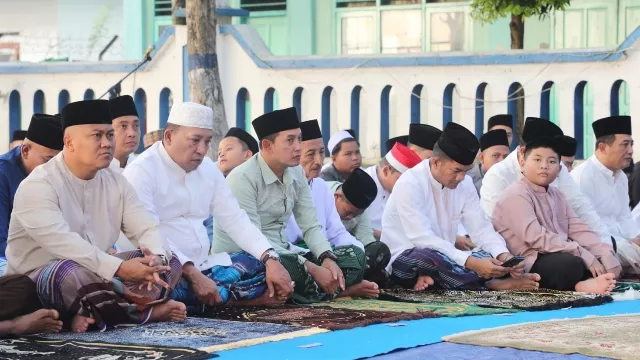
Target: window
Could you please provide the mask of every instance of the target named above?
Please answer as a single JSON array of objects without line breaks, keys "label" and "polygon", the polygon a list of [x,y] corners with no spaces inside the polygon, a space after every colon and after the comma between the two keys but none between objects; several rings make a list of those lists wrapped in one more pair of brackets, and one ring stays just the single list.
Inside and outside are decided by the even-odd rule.
[{"label": "window", "polygon": [[336,0],[336,7],[339,8],[344,8],[365,7],[369,7],[376,6],[376,1],[374,0]]},{"label": "window", "polygon": [[455,12],[443,12],[431,13],[429,18],[430,24],[430,51],[436,52],[447,51],[460,51],[464,50],[465,38],[465,13],[461,11]]},{"label": "window", "polygon": [[381,31],[382,41],[382,53],[413,53],[422,51],[421,37],[422,29],[422,13],[421,9],[415,9],[411,10],[401,10],[383,11],[381,19],[382,33]]},{"label": "window", "polygon": [[374,20],[372,16],[349,16],[341,18],[341,54],[370,54],[374,52]]},{"label": "window", "polygon": [[155,0],[154,3],[154,14],[156,17],[159,16],[171,16],[172,14],[172,1],[170,0]]},{"label": "window", "polygon": [[241,8],[251,11],[279,11],[286,10],[286,0],[241,0]]}]

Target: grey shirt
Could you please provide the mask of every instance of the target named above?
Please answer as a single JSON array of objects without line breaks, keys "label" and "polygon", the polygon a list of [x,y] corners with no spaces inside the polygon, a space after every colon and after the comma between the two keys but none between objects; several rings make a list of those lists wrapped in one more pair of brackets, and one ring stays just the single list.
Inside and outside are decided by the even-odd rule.
[{"label": "grey shirt", "polygon": [[482,182],[485,174],[483,170],[482,169],[482,164],[478,164],[468,171],[466,175],[470,176],[478,193],[479,197],[480,195],[480,190],[482,186]]},{"label": "grey shirt", "polygon": [[346,178],[342,178],[340,173],[337,170],[333,164],[331,164],[331,165],[321,171],[320,175],[320,179],[321,178],[327,182],[337,181],[338,182],[343,182],[347,179]]}]

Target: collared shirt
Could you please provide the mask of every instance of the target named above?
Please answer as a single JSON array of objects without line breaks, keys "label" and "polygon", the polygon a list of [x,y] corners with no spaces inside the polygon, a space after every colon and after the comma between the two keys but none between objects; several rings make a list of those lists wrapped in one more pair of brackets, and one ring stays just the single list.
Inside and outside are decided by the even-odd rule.
[{"label": "collared shirt", "polygon": [[640,228],[636,222],[632,219],[629,207],[628,179],[625,173],[621,170],[613,172],[603,165],[594,154],[593,156],[577,167],[571,172],[571,176],[578,185],[583,194],[595,205],[595,209],[601,220],[607,227],[610,234],[616,238],[628,240],[633,239],[640,234]]},{"label": "collared shirt", "polygon": [[160,224],[160,228],[168,239],[173,250],[183,264],[190,262],[200,270],[204,270],[216,265],[230,265],[230,259],[227,253],[214,257],[209,257],[210,242],[204,222],[212,215],[219,224],[215,226],[226,231],[240,248],[259,259],[263,253],[271,247],[264,235],[251,223],[245,212],[241,209],[226,183],[223,175],[207,156],[197,169],[188,173],[183,170],[169,155],[161,142],[157,142],[137,158],[135,162],[125,168],[124,175],[136,190],[140,199],[145,207]]},{"label": "collared shirt", "polygon": [[[342,223],[347,231],[359,241],[363,246],[359,246],[362,248],[365,246],[377,241],[374,236],[372,226],[370,220],[366,212],[349,220],[342,220]],[[328,185],[332,191],[333,194],[342,186],[342,182],[329,182]]]},{"label": "collared shirt", "polygon": [[72,260],[107,280],[111,280],[123,260],[107,254],[106,250],[112,247],[122,231],[137,246],[145,246],[154,254],[163,255],[170,259],[171,255],[169,246],[158,225],[139,200],[134,189],[121,174],[107,168],[98,171],[92,180],[82,180],[75,177],[64,162],[64,153],[61,152],[47,163],[38,167],[21,183],[15,196],[15,202],[10,224],[7,251],[8,266],[6,274],[27,274],[55,260],[62,259]]},{"label": "collared shirt", "polygon": [[443,253],[463,267],[470,253],[455,249],[456,234],[460,223],[465,227],[476,246],[495,257],[508,251],[503,238],[497,233],[482,211],[474,185],[468,176],[454,189],[445,188],[431,175],[430,161],[424,161],[403,174],[395,185],[384,212],[382,221],[383,229],[381,241],[385,242],[390,248],[392,257],[387,270],[391,271],[391,264],[403,251],[414,248],[429,248]]},{"label": "collared shirt", "polygon": [[[120,167],[120,161],[114,157],[112,161],[109,166],[109,168],[110,168],[121,173],[123,173],[123,172],[125,168]],[[135,160],[137,156],[133,153],[131,153],[128,157],[127,162],[125,165],[125,167],[129,165]]]},{"label": "collared shirt", "polygon": [[5,250],[7,245],[8,229],[14,201],[14,196],[20,183],[25,179],[27,175],[22,162],[21,153],[21,146],[17,146],[5,154],[0,155],[0,257],[5,256]]},{"label": "collared shirt", "polygon": [[578,217],[557,188],[550,186],[546,189],[531,182],[521,175],[520,179],[508,187],[497,204],[493,213],[492,221],[495,228],[504,238],[511,253],[515,255],[526,256],[525,263],[525,271],[529,271],[537,259],[537,255],[558,252],[565,252],[582,258],[586,267],[591,267],[595,258],[599,259],[607,271],[620,266],[611,245],[602,243],[597,235]]},{"label": "collared shirt", "polygon": [[[335,247],[353,245],[361,247],[364,246],[353,237],[345,228],[336,209],[333,193],[330,189],[325,181],[320,178],[313,178],[309,184],[312,198],[318,220],[323,227],[323,231],[330,244]],[[302,241],[303,235],[293,216],[290,216],[286,229],[289,241],[294,244]]]},{"label": "collared shirt", "polygon": [[468,170],[467,174],[472,180],[475,187],[477,191],[478,195],[480,195],[480,190],[482,186],[483,179],[485,174],[480,163],[477,163],[469,172]]},{"label": "collared shirt", "polygon": [[[301,166],[292,167],[285,170],[282,182],[264,160],[260,152],[236,168],[227,176],[227,183],[241,208],[245,210],[252,223],[258,227],[278,252],[289,253],[290,244],[285,228],[292,213],[304,236],[304,241],[311,251],[317,257],[323,253],[332,249],[322,230],[322,226],[318,220],[305,174]],[[219,218],[214,214],[214,238],[213,251],[230,253],[239,251],[239,247],[220,226]],[[299,258],[300,262],[305,259]]]},{"label": "collared shirt", "polygon": [[[508,155],[506,159],[492,166],[483,178],[483,184],[480,191],[481,203],[486,215],[490,218],[496,204],[507,187],[518,179],[521,174],[521,170],[518,160],[518,153],[521,147],[518,147]],[[602,242],[611,244],[611,236],[607,228],[600,220],[600,218],[590,201],[581,191],[570,175],[565,166],[561,164],[561,170],[556,180],[549,185],[557,187],[562,193],[570,204],[574,211],[589,228],[598,234]]]},{"label": "collared shirt", "polygon": [[376,165],[370,167],[365,170],[372,178],[376,184],[377,188],[377,194],[374,200],[365,212],[370,220],[372,228],[378,230],[382,230],[382,215],[388,199],[391,194],[387,191],[386,191],[380,182],[377,172],[378,166]]}]

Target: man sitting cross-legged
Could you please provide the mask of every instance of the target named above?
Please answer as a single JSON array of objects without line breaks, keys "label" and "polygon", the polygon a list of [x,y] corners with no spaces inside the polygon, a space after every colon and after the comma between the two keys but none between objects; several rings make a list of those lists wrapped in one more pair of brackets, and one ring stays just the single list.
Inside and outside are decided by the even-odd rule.
[{"label": "man sitting cross-legged", "polygon": [[[335,248],[346,246],[356,246],[364,250],[364,244],[359,241],[351,234],[345,228],[336,209],[333,193],[326,182],[318,177],[321,169],[325,149],[320,128],[316,119],[300,123],[302,138],[302,152],[301,165],[304,170],[311,192],[312,199],[318,220],[322,225],[324,234],[331,245]],[[346,290],[342,295],[348,294],[354,296],[377,297],[379,292],[376,284],[364,280],[357,286],[352,286],[347,294]],[[303,242],[304,236],[293,215],[289,219],[286,230],[289,241],[295,245]],[[352,173],[363,172],[359,168]],[[300,252],[308,252],[300,248]]]},{"label": "man sitting cross-legged", "polygon": [[[434,284],[447,289],[534,289],[538,287],[539,276],[535,274],[522,274],[522,267],[507,268],[500,265],[513,256],[507,249],[503,238],[495,232],[481,210],[476,190],[470,178],[464,175],[471,167],[479,149],[479,144],[475,135],[459,124],[449,123],[434,148],[432,157],[404,173],[396,183],[384,213],[382,223],[382,241],[390,246],[392,258],[388,270],[391,274],[391,281],[400,286],[422,290]],[[460,222],[467,229],[475,242],[483,252],[472,254],[455,248],[456,233]],[[510,273],[512,277],[502,278]]]},{"label": "man sitting cross-legged", "polygon": [[[358,246],[346,246],[333,249],[322,231],[322,226],[317,218],[307,179],[300,164],[301,156],[301,131],[297,113],[294,107],[262,115],[253,121],[253,125],[260,142],[261,149],[259,153],[232,171],[227,177],[227,182],[240,205],[247,213],[252,222],[262,231],[279,254],[280,260],[295,283],[293,301],[297,303],[306,303],[331,299],[342,291],[362,281],[365,265],[365,254]],[[311,251],[304,256],[290,250],[291,246],[284,228],[292,213],[304,236],[304,241]],[[220,226],[219,219],[215,218],[215,236],[213,252],[236,252],[241,249]]]},{"label": "man sitting cross-legged", "polygon": [[[138,199],[134,189],[121,174],[108,168],[113,158],[114,136],[107,100],[89,100],[69,104],[62,110],[62,124],[64,132],[64,150],[47,163],[36,168],[21,184],[17,191],[9,228],[7,251],[7,274],[25,274],[36,282],[39,297],[45,307],[60,310],[61,317],[74,331],[83,332],[93,325],[102,330],[110,326],[151,322],[184,320],[186,316],[185,305],[169,299],[173,288],[180,278],[181,266],[177,258],[173,257],[168,245],[157,224]],[[105,253],[118,239],[121,230],[138,247],[143,249],[114,256]]]},{"label": "man sitting cross-legged", "polygon": [[[201,309],[201,305],[233,304],[238,305],[276,305],[284,303],[292,293],[291,280],[287,272],[277,260],[266,256],[268,252],[273,250],[267,239],[251,222],[230,191],[221,172],[206,155],[213,135],[213,112],[211,108],[193,103],[176,103],[171,110],[163,140],[154,144],[125,169],[124,174],[136,190],[144,206],[160,224],[160,228],[183,265],[183,278],[174,291],[173,298],[190,306],[189,311]],[[225,253],[209,255],[210,243],[203,221],[212,215],[218,223],[217,227],[225,231],[240,249],[229,254]]]},{"label": "man sitting cross-legged", "polygon": [[620,274],[621,268],[611,245],[603,243],[574,212],[560,190],[550,185],[556,178],[561,170],[560,159],[560,152],[562,137],[542,138],[526,144],[524,155],[520,160],[523,173],[519,180],[508,187],[496,205],[492,218],[495,229],[505,238],[508,248],[513,254],[525,256],[525,271],[537,272],[541,277],[540,286],[544,288],[602,294],[610,292],[615,284],[614,278]]}]

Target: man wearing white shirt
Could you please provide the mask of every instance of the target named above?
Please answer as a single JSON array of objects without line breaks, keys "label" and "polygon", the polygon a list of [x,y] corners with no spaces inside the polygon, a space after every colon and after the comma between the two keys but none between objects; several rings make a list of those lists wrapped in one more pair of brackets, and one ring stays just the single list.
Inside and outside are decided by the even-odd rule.
[{"label": "man wearing white shirt", "polygon": [[366,210],[367,215],[371,222],[375,239],[380,240],[382,227],[381,222],[384,209],[389,196],[391,193],[396,182],[404,172],[418,164],[422,160],[419,155],[401,143],[397,142],[379,162],[379,163],[364,170],[375,182],[377,189],[377,194],[375,199],[371,205]]},{"label": "man wearing white shirt", "polygon": [[[124,175],[135,188],[144,206],[160,224],[160,229],[167,237],[172,248],[183,265],[183,277],[174,292],[174,299],[191,306],[223,304],[229,302],[248,305],[271,304],[282,304],[292,293],[291,279],[276,257],[271,257],[272,247],[262,233],[253,225],[232,194],[221,172],[206,155],[212,138],[213,111],[208,107],[193,103],[177,103],[172,108],[162,142],[155,143],[124,171]],[[203,222],[211,215],[243,251],[231,254],[224,253],[209,255],[210,242]]]},{"label": "man wearing white shirt", "polygon": [[114,157],[110,165],[111,168],[122,173],[126,165],[130,164],[135,158],[135,152],[139,146],[140,138],[140,120],[132,97],[128,95],[124,95],[109,100],[109,109],[111,116],[114,129],[115,144]]},{"label": "man wearing white shirt", "polygon": [[[495,232],[491,224],[482,212],[473,182],[464,174],[471,168],[480,147],[476,136],[459,124],[449,123],[435,146],[432,157],[409,170],[399,179],[385,209],[382,222],[383,228],[382,239],[391,249],[391,262],[387,269],[391,274],[391,280],[397,285],[421,291],[432,285],[447,289],[537,289],[540,277],[536,274],[522,274],[522,265],[511,268],[501,267],[502,263],[512,257],[507,248],[504,239]],[[471,254],[455,248],[456,233],[460,222],[468,230],[474,241],[483,252]],[[511,272],[512,277],[500,279]]]},{"label": "man wearing white shirt", "polygon": [[629,208],[628,179],[622,169],[628,167],[632,160],[633,150],[633,144],[631,118],[627,116],[614,116],[601,119],[593,122],[592,126],[596,139],[596,147],[594,155],[573,170],[571,175],[584,195],[590,199],[602,221],[606,226],[610,234],[615,240],[617,248],[617,254],[623,266],[623,271],[640,275],[640,227],[633,219]]},{"label": "man wearing white shirt", "polygon": [[[524,146],[518,146],[506,159],[495,165],[484,175],[482,187],[480,191],[481,203],[487,217],[491,217],[496,204],[504,191],[509,185],[517,181],[522,172],[518,159],[524,156]],[[605,225],[601,221],[590,201],[582,192],[570,175],[566,168],[562,164],[562,168],[557,178],[551,185],[559,188],[575,212],[583,222],[587,224],[592,231],[596,232],[604,243],[612,244],[611,237]],[[558,126],[547,120],[529,117],[525,123],[522,137],[525,144],[542,136],[551,137],[562,136],[563,132]]]},{"label": "man wearing white shirt", "polygon": [[[325,152],[321,131],[317,120],[311,120],[300,123],[302,139],[301,146],[301,165],[304,170],[311,192],[312,201],[316,211],[317,218],[327,239],[333,248],[351,246],[356,246],[365,251],[364,245],[350,233],[345,228],[336,209],[333,193],[326,182],[319,177]],[[342,295],[349,296],[377,297],[379,292],[377,285],[366,280],[346,290]],[[302,243],[304,237],[292,214],[287,224],[286,232],[290,242],[294,244]],[[308,251],[300,249],[303,253]]]}]

